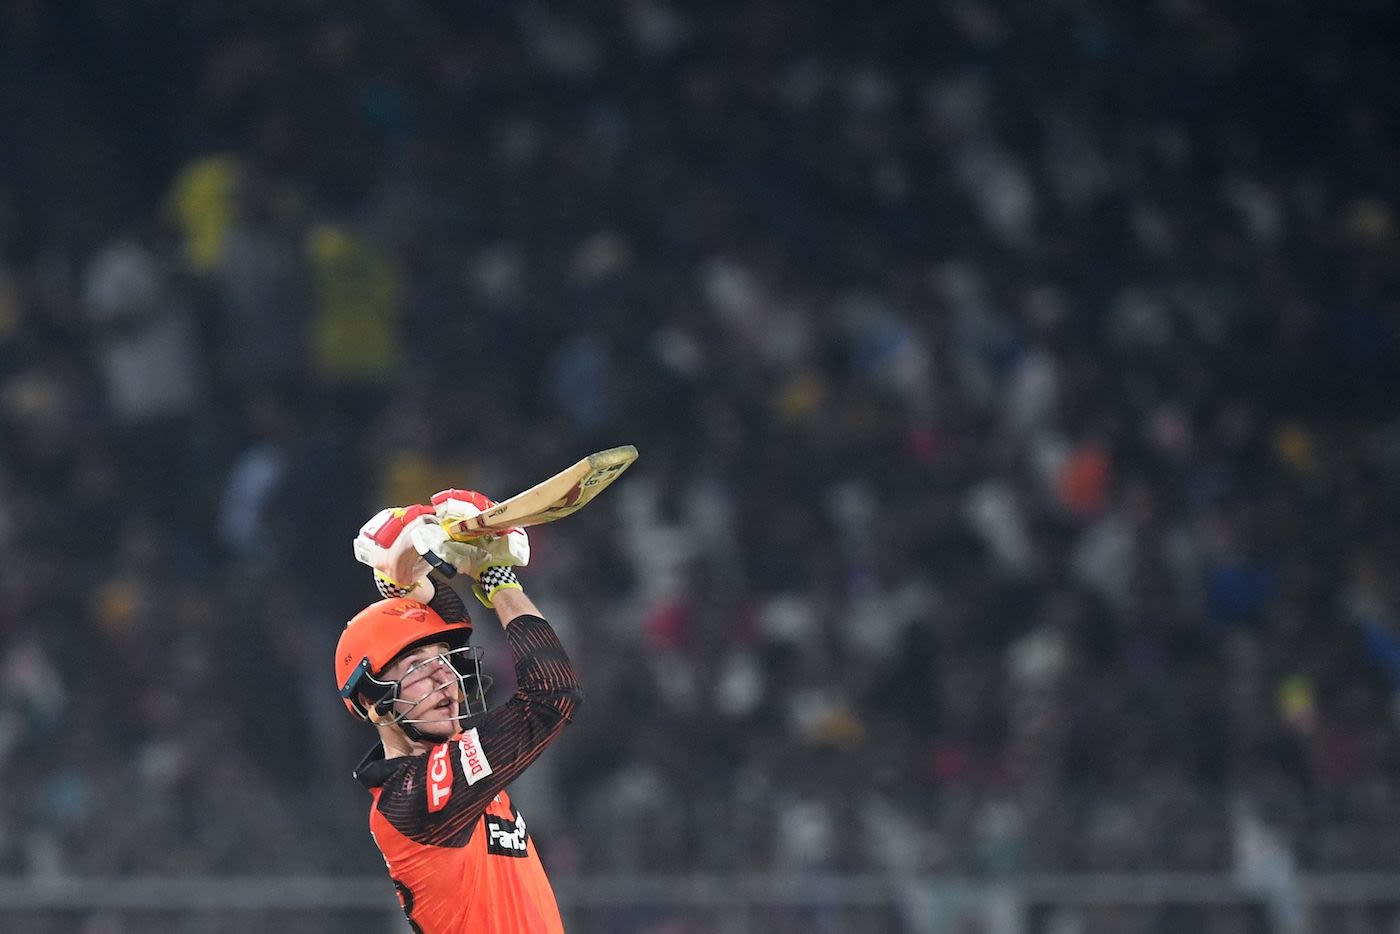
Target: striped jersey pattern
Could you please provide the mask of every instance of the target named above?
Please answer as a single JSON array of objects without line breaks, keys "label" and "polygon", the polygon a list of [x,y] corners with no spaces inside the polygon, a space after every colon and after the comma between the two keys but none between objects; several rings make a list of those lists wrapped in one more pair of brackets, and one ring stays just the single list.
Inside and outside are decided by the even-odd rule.
[{"label": "striped jersey pattern", "polygon": [[504,788],[542,753],[569,721],[583,699],[572,664],[550,625],[538,616],[523,616],[512,621],[505,630],[515,661],[517,691],[507,702],[468,722],[466,729],[422,755],[385,760],[378,745],[355,770],[374,798],[370,819],[371,829],[414,929],[429,934],[464,932],[527,934],[562,932],[557,906],[522,817],[510,802]]}]

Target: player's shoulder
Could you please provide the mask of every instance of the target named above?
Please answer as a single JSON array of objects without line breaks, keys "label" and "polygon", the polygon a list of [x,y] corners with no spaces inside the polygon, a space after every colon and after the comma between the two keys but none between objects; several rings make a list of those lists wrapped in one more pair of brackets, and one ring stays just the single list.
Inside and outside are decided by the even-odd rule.
[{"label": "player's shoulder", "polygon": [[427,758],[427,753],[411,756],[399,756],[386,758],[383,746],[378,744],[369,751],[356,767],[353,773],[356,779],[370,789],[382,788],[392,783],[395,776],[423,762]]}]

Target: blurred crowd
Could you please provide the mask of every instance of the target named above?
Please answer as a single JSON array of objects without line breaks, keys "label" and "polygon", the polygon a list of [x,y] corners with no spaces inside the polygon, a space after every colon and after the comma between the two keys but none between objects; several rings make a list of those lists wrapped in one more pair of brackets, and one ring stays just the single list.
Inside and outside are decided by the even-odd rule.
[{"label": "blurred crowd", "polygon": [[[516,789],[551,872],[800,871],[1006,875],[1035,870],[1224,870],[1276,894],[1296,870],[1400,869],[1391,829],[1400,821],[1400,139],[1395,10],[1381,0],[1335,5],[1067,0],[886,5],[719,0],[689,9],[657,0],[578,6],[538,3],[122,2],[0,2],[0,570],[0,872],[24,874],[379,871],[351,767],[372,737],[338,705],[330,664],[337,628],[375,593],[348,544],[374,510],[456,485],[505,497],[602,446],[637,444],[638,465],[588,511],[531,533],[536,558],[521,577],[562,633],[587,691],[580,719]],[[509,655],[483,610],[476,626],[501,692],[510,691]]]}]

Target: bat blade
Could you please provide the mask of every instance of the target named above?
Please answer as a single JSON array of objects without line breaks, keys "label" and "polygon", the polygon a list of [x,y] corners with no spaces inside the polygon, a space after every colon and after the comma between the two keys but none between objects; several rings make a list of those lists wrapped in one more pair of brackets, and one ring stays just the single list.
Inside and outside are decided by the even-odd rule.
[{"label": "bat blade", "polygon": [[533,526],[559,520],[581,509],[611,484],[637,459],[638,453],[633,445],[623,445],[592,454],[546,480],[499,503],[477,516],[443,523],[447,531],[454,540],[465,541],[498,533],[508,528]]}]

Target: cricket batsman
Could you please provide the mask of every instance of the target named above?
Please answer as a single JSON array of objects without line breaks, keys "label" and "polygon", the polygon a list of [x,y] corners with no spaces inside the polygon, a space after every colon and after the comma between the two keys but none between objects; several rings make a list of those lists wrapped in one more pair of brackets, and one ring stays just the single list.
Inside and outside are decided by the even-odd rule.
[{"label": "cricket batsman", "polygon": [[[441,522],[474,516],[495,504],[478,492],[450,490],[434,495],[432,504],[382,510],[362,528],[353,546],[357,559],[373,567],[382,599],[360,611],[346,626],[336,649],[335,670],[339,693],[352,713],[375,726],[379,741],[354,771],[371,795],[370,829],[413,930],[425,934],[563,934],[560,912],[524,819],[504,790],[560,733],[582,700],[575,672],[558,638],[519,584],[512,568],[529,563],[529,543],[523,528],[466,543],[449,539]],[[469,644],[473,626],[463,602],[445,580],[460,573],[470,576],[477,599],[497,614],[513,654],[519,689],[509,701],[488,712],[478,650]]]}]

